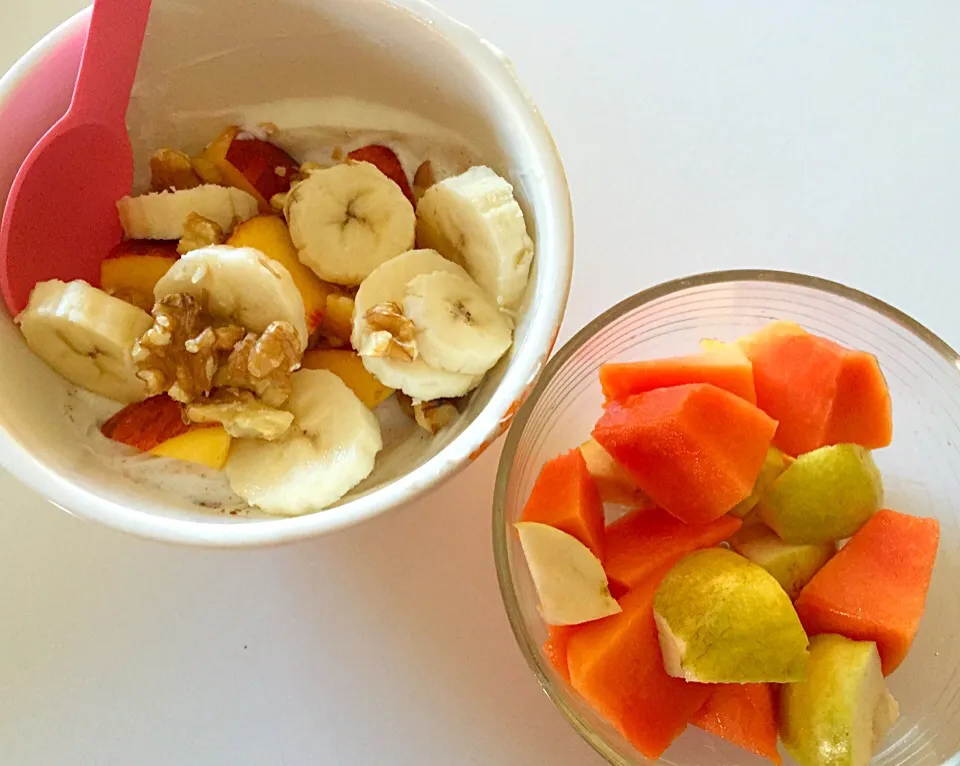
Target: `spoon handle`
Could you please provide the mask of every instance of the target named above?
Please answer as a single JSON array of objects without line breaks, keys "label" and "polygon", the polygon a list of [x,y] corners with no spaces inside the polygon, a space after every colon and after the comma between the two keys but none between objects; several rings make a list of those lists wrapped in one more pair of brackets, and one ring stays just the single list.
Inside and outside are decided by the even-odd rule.
[{"label": "spoon handle", "polygon": [[124,122],[139,59],[152,0],[95,0],[70,109],[71,114],[92,122],[115,124]]}]

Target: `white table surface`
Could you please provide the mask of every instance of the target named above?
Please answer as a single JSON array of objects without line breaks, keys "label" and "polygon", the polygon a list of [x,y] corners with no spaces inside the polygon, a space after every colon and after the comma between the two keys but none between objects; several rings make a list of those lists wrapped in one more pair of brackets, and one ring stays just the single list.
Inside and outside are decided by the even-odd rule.
[{"label": "white table surface", "polygon": [[[515,646],[498,595],[490,542],[490,501],[499,446],[454,480],[412,506],[360,528],[295,546],[254,552],[184,550],[141,541],[72,519],[3,475],[0,482],[0,763],[22,766],[90,764],[276,766],[317,764],[464,765],[600,764],[600,759],[575,735],[539,689]],[[561,147],[574,194],[577,235],[575,280],[561,340],[611,303],[656,282],[689,273],[732,267],[765,266],[812,272],[858,286],[913,314],[955,346],[960,344],[960,6],[955,2],[751,2],[603,0],[445,0],[437,2],[510,53]],[[80,0],[33,0],[0,9],[0,65],[7,66],[45,31],[80,7]]]}]

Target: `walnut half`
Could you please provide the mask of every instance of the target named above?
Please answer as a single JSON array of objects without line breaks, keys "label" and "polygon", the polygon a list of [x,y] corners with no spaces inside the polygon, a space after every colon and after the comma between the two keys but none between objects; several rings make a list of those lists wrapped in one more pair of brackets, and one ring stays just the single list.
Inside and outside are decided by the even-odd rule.
[{"label": "walnut half", "polygon": [[250,391],[269,407],[280,407],[290,394],[290,374],[299,367],[302,354],[299,337],[294,327],[287,322],[274,322],[259,336],[235,325],[218,326],[202,311],[198,301],[188,294],[172,294],[158,301],[153,308],[154,324],[134,346],[133,355],[138,377],[145,382],[150,396],[166,392],[175,400],[187,404],[208,396],[214,388],[230,388]]},{"label": "walnut half", "polygon": [[184,223],[184,230],[177,246],[177,254],[184,255],[194,250],[210,246],[224,244],[225,236],[223,230],[219,224],[191,211]]},{"label": "walnut half", "polygon": [[414,419],[420,427],[432,434],[436,434],[443,428],[450,424],[458,417],[459,413],[457,409],[449,400],[432,400],[413,404]]},{"label": "walnut half", "polygon": [[216,373],[213,384],[217,387],[235,388],[251,391],[269,407],[279,407],[285,403],[291,391],[290,375],[299,367],[302,356],[299,336],[293,326],[286,322],[278,321],[271,323],[259,337],[254,333],[248,333],[236,344],[226,361]]},{"label": "walnut half", "polygon": [[153,306],[154,325],[136,342],[133,351],[133,359],[138,369],[137,376],[145,382],[150,396],[166,392],[177,401],[187,403],[210,392],[219,363],[218,354],[231,349],[243,336],[244,330],[236,327],[213,328],[210,319],[204,316],[198,301],[188,294],[168,294]]},{"label": "walnut half", "polygon": [[364,326],[360,335],[357,351],[362,356],[383,357],[403,361],[414,361],[419,355],[413,322],[402,313],[402,309],[397,303],[385,302],[374,306],[364,314]]},{"label": "walnut half", "polygon": [[271,407],[259,401],[251,391],[226,388],[215,390],[209,397],[197,400],[185,407],[185,416],[188,421],[194,423],[220,423],[231,436],[238,438],[259,438],[271,441],[282,437],[292,425],[294,417],[292,413]]}]

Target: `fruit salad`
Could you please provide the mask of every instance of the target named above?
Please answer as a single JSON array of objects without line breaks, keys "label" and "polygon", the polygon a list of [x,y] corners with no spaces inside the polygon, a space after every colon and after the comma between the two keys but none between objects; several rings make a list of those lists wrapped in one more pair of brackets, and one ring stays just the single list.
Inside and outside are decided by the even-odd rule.
[{"label": "fruit salad", "polygon": [[[433,162],[421,143],[422,157],[402,143],[312,147],[309,161],[302,161],[283,148],[285,136],[275,125],[262,124],[249,131],[229,125],[198,154],[160,147],[149,159],[150,189],[116,203],[125,239],[103,258],[100,285],[52,280],[37,284],[17,322],[30,349],[72,385],[107,403],[108,416],[97,419],[98,437],[152,457],[140,471],[161,476],[168,472],[218,473],[239,503],[269,514],[294,515],[327,509],[371,475],[400,430],[428,439],[453,426],[471,393],[509,350],[535,253],[511,185],[490,168],[476,163]],[[196,500],[197,504],[224,508],[222,501]]]},{"label": "fruit salad", "polygon": [[864,765],[876,754],[900,712],[885,680],[906,659],[922,618],[939,542],[939,522],[884,507],[882,477],[872,453],[891,444],[893,427],[891,396],[876,357],[810,333],[790,322],[777,322],[730,343],[704,339],[700,353],[688,356],[601,365],[598,379],[606,403],[588,440],[544,464],[515,527],[549,634],[542,653],[563,680],[645,756],[656,760],[690,724],[779,764],[779,743],[802,766]]}]

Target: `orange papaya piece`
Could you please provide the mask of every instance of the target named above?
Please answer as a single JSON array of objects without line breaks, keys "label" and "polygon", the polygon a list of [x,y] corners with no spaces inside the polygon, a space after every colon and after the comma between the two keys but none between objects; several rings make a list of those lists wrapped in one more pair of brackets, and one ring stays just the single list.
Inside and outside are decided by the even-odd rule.
[{"label": "orange papaya piece", "polygon": [[622,613],[578,626],[569,638],[567,656],[572,687],[649,759],[657,759],[683,731],[691,717],[703,706],[710,692],[710,685],[691,683],[669,676],[664,669],[658,635],[653,613],[654,594],[667,570],[661,568],[621,598]]},{"label": "orange papaya piece", "polygon": [[913,517],[890,510],[879,510],[813,578],[801,592],[795,603],[795,608],[808,635],[835,633],[854,640],[876,642],[885,676],[891,674],[904,659],[913,641],[921,619],[939,543],[939,523],[936,519]]},{"label": "orange papaya piece", "polygon": [[564,680],[570,681],[568,661],[568,648],[570,638],[578,626],[560,626],[548,625],[549,635],[543,646],[543,652],[547,658]]},{"label": "orange papaya piece", "polygon": [[820,447],[841,443],[855,443],[870,449],[888,446],[892,435],[892,422],[889,392],[876,358],[864,352],[850,350],[828,339],[808,333],[797,325],[785,322],[777,322],[750,336],[741,339],[737,342],[752,362],[758,407],[780,422],[773,443],[789,455],[796,456]]},{"label": "orange papaya piece", "polygon": [[607,526],[604,538],[604,566],[609,579],[629,589],[641,582],[657,570],[675,563],[685,555],[699,549],[714,546],[733,535],[742,525],[741,519],[726,515],[706,524],[686,524],[659,508],[634,510]]},{"label": "orange papaya piece", "polygon": [[861,351],[848,351],[845,356],[836,387],[836,396],[832,405],[823,446],[847,443],[855,443],[869,449],[878,449],[888,446],[892,440],[892,403],[888,386],[875,356]]},{"label": "orange papaya piece", "polygon": [[716,684],[705,704],[689,722],[693,725],[760,756],[768,759],[778,766],[783,762],[777,747],[778,734],[774,702],[774,687],[770,684]]},{"label": "orange papaya piece", "polygon": [[694,383],[708,383],[730,392],[752,403],[757,403],[751,362],[737,346],[729,345],[720,350],[693,355],[622,363],[610,363],[600,366],[599,375],[602,389],[606,400],[622,400],[630,396],[656,389]]},{"label": "orange papaya piece", "polygon": [[576,448],[547,462],[542,468],[521,516],[521,521],[547,524],[571,535],[588,547],[601,560],[604,525],[604,508],[598,492],[581,452]]},{"label": "orange papaya piece", "polygon": [[777,423],[753,404],[711,384],[691,384],[658,389],[609,403],[592,433],[593,438],[618,462],[632,474],[641,490],[657,505],[682,521],[691,524],[704,524],[717,519],[750,495],[762,467]]}]

